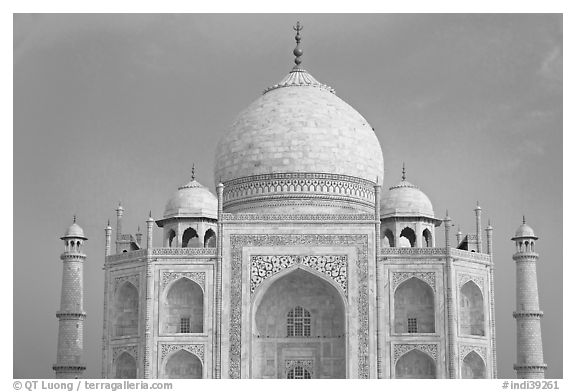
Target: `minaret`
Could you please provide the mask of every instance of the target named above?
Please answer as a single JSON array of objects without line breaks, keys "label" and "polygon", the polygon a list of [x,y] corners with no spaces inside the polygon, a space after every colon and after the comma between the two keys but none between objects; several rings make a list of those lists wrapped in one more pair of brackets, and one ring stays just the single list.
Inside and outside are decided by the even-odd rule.
[{"label": "minaret", "polygon": [[536,263],[540,257],[534,250],[535,242],[538,238],[531,227],[526,224],[523,218],[523,222],[512,239],[516,244],[516,253],[512,256],[516,264],[516,303],[517,309],[513,314],[517,324],[517,361],[514,367],[517,373],[517,378],[525,379],[544,378],[547,365],[544,364],[541,334],[541,320],[543,313],[539,308]]},{"label": "minaret", "polygon": [[463,235],[463,233],[462,233],[459,225],[458,228],[456,235],[456,247],[458,247],[462,241]]},{"label": "minaret", "polygon": [[116,253],[120,253],[122,236],[122,218],[124,210],[121,204],[120,202],[116,210],[117,216],[117,220],[116,241]]},{"label": "minaret", "polygon": [[154,220],[152,216],[151,210],[150,209],[149,216],[146,222],[147,224],[147,239],[146,248],[150,250],[153,246],[153,226]]},{"label": "minaret", "polygon": [[84,236],[83,230],[76,222],[76,216],[74,221],[61,239],[64,241],[64,252],[60,257],[63,262],[61,301],[60,309],[56,314],[59,321],[57,356],[56,362],[53,366],[56,378],[68,379],[73,378],[81,378],[86,367],[83,361],[83,326],[86,315],[83,308],[83,266],[86,256],[83,252],[83,242],[88,239]]},{"label": "minaret", "polygon": [[481,225],[481,210],[482,210],[478,202],[477,201],[477,205],[475,209],[474,209],[476,217],[476,224],[477,246],[477,251],[480,253],[484,252],[483,251],[482,228]]}]

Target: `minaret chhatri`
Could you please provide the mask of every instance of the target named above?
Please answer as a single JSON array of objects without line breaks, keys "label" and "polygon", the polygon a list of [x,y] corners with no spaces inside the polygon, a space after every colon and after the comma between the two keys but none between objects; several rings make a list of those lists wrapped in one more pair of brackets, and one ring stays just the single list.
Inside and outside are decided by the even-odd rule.
[{"label": "minaret chhatri", "polygon": [[60,257],[63,263],[62,285],[60,310],[56,314],[59,321],[57,356],[56,362],[53,366],[56,378],[68,379],[73,378],[81,378],[86,367],[83,361],[83,327],[86,316],[83,307],[83,266],[86,256],[83,252],[83,242],[87,240],[82,229],[76,222],[75,216],[74,221],[61,239],[64,241],[64,252]]},{"label": "minaret chhatri", "polygon": [[543,313],[539,308],[539,304],[536,266],[539,256],[535,251],[535,242],[538,238],[531,227],[526,224],[523,218],[523,223],[517,230],[515,235],[512,239],[516,244],[516,252],[513,256],[516,266],[516,310],[513,314],[517,324],[517,360],[514,366],[518,378],[525,379],[544,378],[547,366],[543,360],[543,354],[541,334],[541,320]]}]

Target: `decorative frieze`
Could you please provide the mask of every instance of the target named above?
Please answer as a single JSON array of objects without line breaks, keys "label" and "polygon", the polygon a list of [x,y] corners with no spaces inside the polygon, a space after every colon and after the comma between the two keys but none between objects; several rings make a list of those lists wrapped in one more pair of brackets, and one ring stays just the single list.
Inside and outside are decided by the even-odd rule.
[{"label": "decorative frieze", "polygon": [[459,358],[461,363],[467,355],[471,352],[473,351],[475,352],[481,357],[485,364],[487,364],[487,349],[485,346],[469,345],[460,345],[459,350]]},{"label": "decorative frieze", "polygon": [[147,255],[147,249],[140,249],[140,250],[124,252],[108,256],[106,256],[106,261],[108,262],[129,261],[133,261],[143,257]]},{"label": "decorative frieze", "polygon": [[166,287],[172,282],[181,278],[186,278],[191,280],[195,282],[204,290],[205,286],[205,272],[182,272],[162,271],[161,280],[161,292]]},{"label": "decorative frieze", "polygon": [[428,355],[435,361],[437,361],[438,355],[438,344],[394,344],[393,347],[394,365],[398,360],[399,358],[410,351],[414,350],[418,350]]},{"label": "decorative frieze", "polygon": [[405,281],[409,279],[414,277],[420,279],[426,283],[432,288],[433,292],[436,292],[436,272],[392,272],[392,291],[394,292],[399,285]]},{"label": "decorative frieze", "polygon": [[112,352],[113,363],[114,362],[116,362],[117,358],[124,352],[125,352],[129,354],[134,358],[137,363],[138,359],[138,346],[136,345],[122,345],[124,346],[119,346],[113,347]]},{"label": "decorative frieze", "polygon": [[216,248],[169,248],[163,247],[165,248],[152,248],[152,256],[216,256]]},{"label": "decorative frieze", "polygon": [[257,287],[267,278],[274,275],[279,272],[294,265],[303,265],[315,270],[335,281],[338,286],[346,293],[347,291],[347,255],[309,255],[305,256],[293,255],[257,255],[251,257],[251,274],[250,278],[251,286],[251,293],[254,293]]},{"label": "decorative frieze", "polygon": [[380,249],[382,255],[421,255],[425,256],[434,255],[446,255],[446,248],[424,248],[402,247],[403,248],[397,247],[384,247]]},{"label": "decorative frieze", "polygon": [[203,364],[204,360],[205,346],[202,344],[169,344],[161,343],[160,346],[161,361],[165,361],[163,360],[172,353],[180,350],[184,350],[189,352],[193,354],[199,358]]},{"label": "decorative frieze", "polygon": [[484,279],[482,276],[464,273],[458,275],[458,286],[459,290],[461,290],[463,285],[470,281],[471,281],[477,285],[483,294],[484,294]]},{"label": "decorative frieze", "polygon": [[297,366],[300,366],[312,373],[314,368],[314,361],[309,359],[303,360],[297,359],[299,360],[294,360],[290,359],[292,360],[286,360],[285,363],[285,370],[288,371],[293,368]]},{"label": "decorative frieze", "polygon": [[281,195],[300,194],[317,194],[338,195],[347,198],[356,198],[374,202],[374,183],[357,177],[324,173],[272,173],[245,177],[226,182],[224,190],[224,205],[232,201],[248,199],[273,194]]},{"label": "decorative frieze", "polygon": [[242,250],[246,247],[280,247],[285,246],[318,247],[327,246],[350,247],[356,248],[357,254],[356,266],[358,286],[358,294],[356,303],[350,306],[357,306],[358,320],[358,378],[369,378],[368,331],[368,235],[352,234],[283,234],[241,235],[230,235],[231,252],[230,291],[231,305],[229,340],[230,347],[229,352],[229,378],[241,378],[241,362],[242,342],[241,338],[242,318],[242,283],[243,279],[242,256]]},{"label": "decorative frieze", "polygon": [[364,221],[368,223],[373,223],[375,219],[374,214],[269,214],[247,213],[240,213],[236,214],[228,213],[222,213],[222,219],[224,222],[245,221]]},{"label": "decorative frieze", "polygon": [[132,284],[136,289],[139,289],[139,274],[133,274],[131,275],[114,277],[114,292],[116,292],[119,287],[126,282],[128,282]]}]

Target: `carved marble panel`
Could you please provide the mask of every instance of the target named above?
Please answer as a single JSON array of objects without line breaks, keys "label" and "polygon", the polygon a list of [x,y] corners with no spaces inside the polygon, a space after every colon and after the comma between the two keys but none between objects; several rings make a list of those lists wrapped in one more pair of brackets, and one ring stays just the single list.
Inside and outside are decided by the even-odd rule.
[{"label": "carved marble panel", "polygon": [[267,278],[274,275],[279,272],[294,265],[303,265],[315,270],[335,281],[338,286],[340,286],[345,293],[347,292],[347,255],[308,255],[304,256],[294,255],[256,255],[251,257],[250,276],[251,290],[252,294],[260,284]]},{"label": "carved marble panel", "polygon": [[113,347],[112,351],[112,356],[114,363],[120,355],[124,352],[126,352],[132,356],[137,362],[138,360],[138,346],[136,345],[125,345],[121,346],[117,346]]},{"label": "carved marble panel", "polygon": [[195,355],[204,363],[204,359],[205,347],[203,344],[169,344],[161,343],[160,346],[161,361],[163,361],[167,356],[176,351],[185,350]]},{"label": "carved marble panel", "polygon": [[285,363],[285,370],[287,371],[297,366],[301,366],[305,369],[312,373],[313,371],[314,361],[312,360],[286,360]]},{"label": "carved marble panel", "polygon": [[471,345],[460,345],[459,348],[459,355],[460,361],[461,363],[464,359],[469,353],[473,351],[477,353],[483,360],[486,365],[487,361],[487,348],[483,346]]},{"label": "carved marble panel", "polygon": [[395,291],[398,286],[405,281],[411,278],[415,277],[425,282],[432,288],[433,292],[436,292],[436,283],[435,285],[436,277],[435,279],[436,273],[434,272],[392,272],[392,291]]},{"label": "carved marble panel", "polygon": [[459,290],[462,289],[463,285],[470,281],[474,282],[479,288],[481,291],[483,295],[484,293],[484,279],[482,276],[463,273],[458,275],[458,286]]},{"label": "carved marble panel", "polygon": [[174,281],[184,277],[193,281],[196,283],[204,290],[205,286],[205,272],[178,272],[162,271],[161,282],[161,291],[171,283]]},{"label": "carved marble panel", "polygon": [[416,349],[423,352],[427,354],[436,361],[438,357],[438,344],[394,344],[393,347],[394,365],[401,356],[407,353],[412,350]]},{"label": "carved marble panel", "polygon": [[116,292],[119,287],[126,282],[130,282],[136,289],[139,289],[139,274],[131,274],[133,275],[122,276],[118,276],[114,278],[114,292]]}]

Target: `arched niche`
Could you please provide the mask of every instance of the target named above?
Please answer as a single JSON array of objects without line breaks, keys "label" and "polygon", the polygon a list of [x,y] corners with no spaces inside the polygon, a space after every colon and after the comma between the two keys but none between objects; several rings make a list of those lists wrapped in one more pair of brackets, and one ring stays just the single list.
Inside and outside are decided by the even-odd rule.
[{"label": "arched niche", "polygon": [[182,247],[185,248],[197,248],[202,247],[201,244],[199,237],[196,231],[192,228],[187,228],[184,232],[182,236]]},{"label": "arched niche", "polygon": [[179,350],[171,355],[166,362],[164,369],[164,378],[179,379],[202,379],[202,363],[197,356],[185,350]]},{"label": "arched niche", "polygon": [[416,277],[412,277],[399,285],[395,291],[394,296],[394,333],[435,333],[435,328],[434,292],[431,287],[426,283]]},{"label": "arched niche", "polygon": [[422,237],[422,243],[423,247],[432,247],[432,234],[428,228],[427,228],[423,230]]},{"label": "arched niche", "polygon": [[486,378],[486,371],[485,364],[483,360],[480,355],[473,350],[464,357],[462,364],[461,374],[461,378],[466,379],[482,379]]},{"label": "arched niche", "polygon": [[294,367],[289,369],[287,372],[286,378],[289,379],[311,379],[311,375],[309,371],[303,367],[301,366],[296,366]]},{"label": "arched niche", "polygon": [[395,244],[394,235],[390,229],[386,229],[384,232],[383,237],[383,246],[386,247],[395,247]]},{"label": "arched niche", "polygon": [[215,248],[216,246],[216,236],[215,232],[211,229],[209,229],[205,232],[204,239],[204,247],[207,248]]},{"label": "arched niche", "polygon": [[115,379],[133,379],[137,378],[137,364],[135,358],[130,354],[126,352],[122,352],[117,358],[115,362]]},{"label": "arched niche", "polygon": [[395,378],[400,379],[436,379],[436,366],[433,359],[428,355],[417,349],[413,349],[400,357],[397,361],[395,367]]},{"label": "arched niche", "polygon": [[204,306],[204,294],[202,288],[195,282],[184,277],[179,279],[170,285],[163,304],[162,323],[162,333],[203,333]]},{"label": "arched niche", "polygon": [[469,281],[460,288],[460,333],[466,335],[485,336],[485,326],[484,303],[482,292],[478,286],[473,281]]},{"label": "arched niche", "polygon": [[253,378],[287,378],[285,363],[288,360],[310,360],[314,362],[314,378],[346,378],[346,312],[345,305],[341,292],[327,279],[305,269],[295,268],[290,270],[285,270],[277,276],[268,278],[256,291],[252,307],[252,349],[253,356],[251,372]]},{"label": "arched niche", "polygon": [[401,247],[415,247],[416,241],[416,236],[414,232],[411,228],[407,227],[406,227],[400,232],[399,245]]},{"label": "arched niche", "polygon": [[177,244],[174,243],[174,240],[176,236],[176,234],[174,230],[170,230],[168,233],[168,238],[167,236],[168,242],[168,247],[173,247]]},{"label": "arched niche", "polygon": [[139,306],[139,296],[138,291],[132,283],[128,282],[124,282],[117,290],[115,294],[114,309],[114,326],[113,330],[115,336],[129,336],[138,334]]}]

